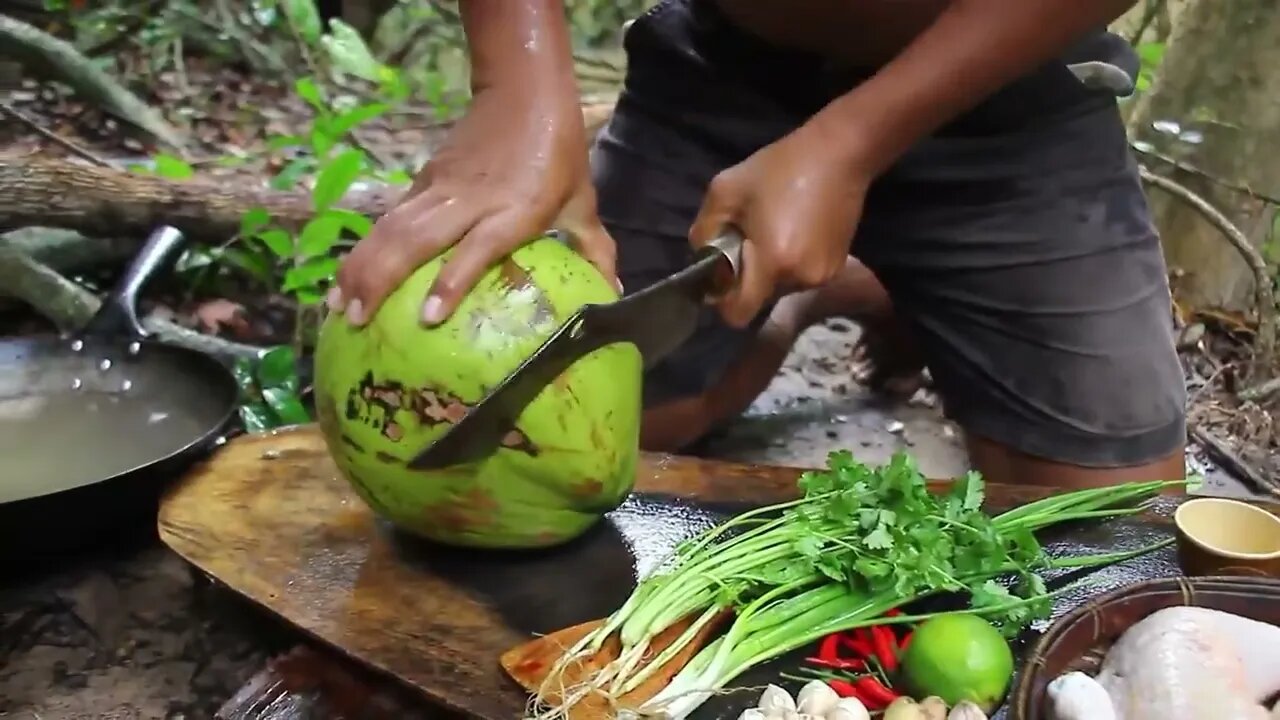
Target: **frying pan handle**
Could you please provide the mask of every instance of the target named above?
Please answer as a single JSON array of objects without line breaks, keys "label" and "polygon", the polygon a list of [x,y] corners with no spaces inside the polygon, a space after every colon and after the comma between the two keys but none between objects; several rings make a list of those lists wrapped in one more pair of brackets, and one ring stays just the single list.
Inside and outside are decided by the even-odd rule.
[{"label": "frying pan handle", "polygon": [[104,300],[98,311],[82,330],[84,335],[126,337],[141,339],[148,335],[137,315],[137,298],[144,285],[160,270],[173,262],[185,244],[185,238],[179,230],[170,226],[161,226],[152,232],[141,251],[133,260],[117,285]]}]

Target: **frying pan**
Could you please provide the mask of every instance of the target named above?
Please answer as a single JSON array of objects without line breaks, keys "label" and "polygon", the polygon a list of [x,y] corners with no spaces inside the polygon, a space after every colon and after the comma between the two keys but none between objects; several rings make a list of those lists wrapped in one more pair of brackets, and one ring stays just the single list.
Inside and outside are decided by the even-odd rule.
[{"label": "frying pan", "polygon": [[107,543],[144,528],[154,533],[154,519],[160,491],[168,481],[220,444],[237,408],[238,386],[231,370],[207,354],[155,341],[138,321],[136,302],[139,291],[156,272],[173,261],[185,242],[181,233],[170,226],[156,230],[97,312],[77,335],[11,339],[0,343],[0,557],[45,558],[99,541]]}]

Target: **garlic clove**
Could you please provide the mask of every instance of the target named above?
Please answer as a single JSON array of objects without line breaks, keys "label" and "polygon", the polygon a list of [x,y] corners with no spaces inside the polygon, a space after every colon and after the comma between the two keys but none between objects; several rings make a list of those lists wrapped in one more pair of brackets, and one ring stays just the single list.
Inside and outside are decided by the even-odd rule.
[{"label": "garlic clove", "polygon": [[881,720],[923,720],[923,714],[918,704],[912,698],[903,696],[893,701],[885,710]]},{"label": "garlic clove", "polygon": [[952,709],[947,717],[947,720],[988,720],[987,716],[981,708],[971,701],[965,700],[960,702]]},{"label": "garlic clove", "polygon": [[797,708],[794,699],[785,689],[773,684],[769,684],[762,694],[758,703],[758,708],[768,716],[776,716],[780,717],[787,712],[795,712]]},{"label": "garlic clove", "polygon": [[922,715],[925,720],[947,720],[948,709],[946,703],[939,696],[930,696],[920,701],[919,705]]},{"label": "garlic clove", "polygon": [[820,680],[814,680],[807,683],[797,694],[797,711],[802,714],[824,717],[835,707],[840,697],[827,683]]},{"label": "garlic clove", "polygon": [[764,712],[757,708],[748,708],[741,713],[738,720],[767,720],[767,717]]},{"label": "garlic clove", "polygon": [[861,701],[855,698],[840,698],[833,709],[826,714],[826,720],[870,720],[870,713]]}]

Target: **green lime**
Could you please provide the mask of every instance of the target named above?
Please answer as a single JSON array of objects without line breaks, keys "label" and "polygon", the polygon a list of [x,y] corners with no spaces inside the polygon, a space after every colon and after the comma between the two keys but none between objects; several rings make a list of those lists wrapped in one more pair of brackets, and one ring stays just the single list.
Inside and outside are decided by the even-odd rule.
[{"label": "green lime", "polygon": [[989,714],[997,708],[1007,692],[1014,670],[1014,658],[1008,643],[995,627],[980,617],[969,614],[946,614],[927,620],[916,629],[901,661],[901,679],[913,697],[939,696],[951,707],[966,699],[975,703]]}]

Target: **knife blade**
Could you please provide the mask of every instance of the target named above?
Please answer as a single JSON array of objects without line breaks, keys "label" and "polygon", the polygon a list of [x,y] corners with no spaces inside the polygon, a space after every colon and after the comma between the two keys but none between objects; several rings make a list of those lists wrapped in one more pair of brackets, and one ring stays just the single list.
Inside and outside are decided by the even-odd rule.
[{"label": "knife blade", "polygon": [[494,451],[527,405],[552,381],[579,359],[597,349],[617,342],[629,342],[637,347],[647,368],[670,353],[692,334],[706,299],[727,292],[736,282],[741,267],[742,235],[730,227],[697,253],[688,266],[665,279],[612,303],[586,305],[568,319],[530,356],[456,422],[407,464],[413,470],[439,469],[478,460]]}]

